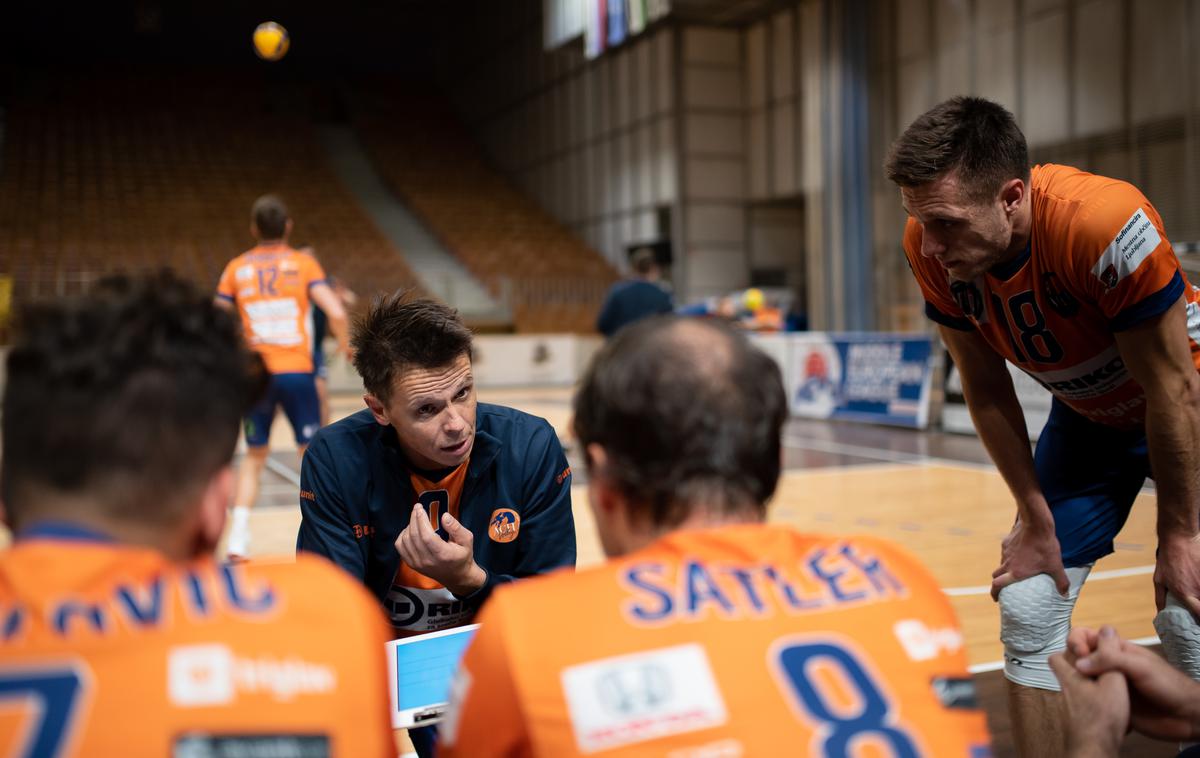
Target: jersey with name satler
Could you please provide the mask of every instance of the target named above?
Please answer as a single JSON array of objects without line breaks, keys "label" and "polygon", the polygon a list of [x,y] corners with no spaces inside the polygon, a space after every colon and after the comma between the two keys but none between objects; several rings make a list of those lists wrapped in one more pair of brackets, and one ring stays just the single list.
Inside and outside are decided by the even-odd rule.
[{"label": "jersey with name satler", "polygon": [[452,688],[452,705],[441,727],[440,756],[695,756],[844,755],[872,746],[883,755],[987,756],[988,740],[984,716],[976,706],[960,629],[952,609],[929,572],[896,546],[875,538],[837,538],[802,534],[785,527],[752,524],[676,532],[646,548],[594,569],[539,577],[497,590],[478,618],[481,626]]},{"label": "jersey with name satler", "polygon": [[1028,247],[1019,257],[968,282],[952,281],[937,260],[921,255],[922,227],[910,217],[904,237],[904,250],[925,298],[927,316],[942,325],[966,331],[976,329],[998,354],[1038,381],[1073,410],[1092,421],[1123,429],[1138,428],[1145,419],[1144,389],[1132,378],[1118,351],[1113,334],[1166,312],[1182,295],[1186,301],[1188,330],[1193,360],[1200,368],[1200,305],[1167,238],[1159,214],[1139,190],[1128,183],[1057,165],[1040,165],[1031,171],[1032,231]]},{"label": "jersey with name satler", "polygon": [[394,756],[386,677],[387,625],[375,601],[343,572],[320,559],[300,554],[295,563],[219,565],[209,559],[175,565],[155,551],[90,540],[29,538],[0,554],[0,755],[65,756],[275,755]]}]

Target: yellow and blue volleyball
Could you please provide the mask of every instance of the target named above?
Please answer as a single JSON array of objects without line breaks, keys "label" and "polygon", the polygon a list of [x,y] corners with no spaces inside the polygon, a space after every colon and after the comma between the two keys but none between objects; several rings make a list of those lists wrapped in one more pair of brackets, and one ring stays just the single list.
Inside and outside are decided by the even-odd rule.
[{"label": "yellow and blue volleyball", "polygon": [[751,312],[757,312],[763,308],[765,304],[765,300],[764,293],[759,288],[750,288],[744,291],[743,300],[743,304],[745,309]]},{"label": "yellow and blue volleyball", "polygon": [[290,43],[287,30],[281,25],[275,22],[269,21],[259,24],[256,28],[253,35],[253,43],[256,54],[263,59],[273,61],[279,60],[287,53]]}]

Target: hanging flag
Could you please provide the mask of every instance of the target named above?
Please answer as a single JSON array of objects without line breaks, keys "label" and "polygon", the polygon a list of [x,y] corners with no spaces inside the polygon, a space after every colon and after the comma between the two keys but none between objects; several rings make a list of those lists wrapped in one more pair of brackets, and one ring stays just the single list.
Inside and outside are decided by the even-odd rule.
[{"label": "hanging flag", "polygon": [[632,36],[641,33],[645,28],[647,19],[646,14],[646,4],[645,0],[628,0],[628,7],[627,11],[629,32]]},{"label": "hanging flag", "polygon": [[606,21],[606,13],[604,7],[605,0],[584,0],[584,21],[585,55],[588,59],[596,58],[603,52],[605,44],[605,33],[606,23],[602,23],[602,19]]},{"label": "hanging flag", "polygon": [[627,33],[625,6],[625,0],[608,0],[607,4],[608,14],[608,46],[613,47],[619,45],[625,40]]}]

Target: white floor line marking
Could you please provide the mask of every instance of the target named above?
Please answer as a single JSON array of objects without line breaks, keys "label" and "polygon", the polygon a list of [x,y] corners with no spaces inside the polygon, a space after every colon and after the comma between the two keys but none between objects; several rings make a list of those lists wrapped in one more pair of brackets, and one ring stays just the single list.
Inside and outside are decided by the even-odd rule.
[{"label": "white floor line marking", "polygon": [[[980,471],[999,473],[993,464],[959,460],[853,444],[804,438],[793,432],[784,435],[785,445],[801,449],[861,457],[908,465],[940,465],[948,467]],[[1155,493],[1154,480],[1147,479],[1142,488],[1142,493]],[[846,469],[853,466],[841,466]]]},{"label": "white floor line marking", "polygon": [[948,459],[917,453],[912,453],[853,444],[799,437],[794,432],[784,436],[784,444],[793,447],[821,452],[849,455],[894,463],[912,465],[924,465],[933,464],[964,468],[975,470],[996,471],[995,467],[989,464],[977,463]]},{"label": "white floor line marking", "polygon": [[[977,674],[1000,670],[1004,668],[1004,660],[975,664],[968,667],[968,671],[972,674]],[[1131,642],[1143,646],[1155,645],[1160,643],[1160,639],[1156,635],[1129,640]]]},{"label": "white floor line marking", "polygon": [[837,464],[826,466],[818,466],[799,468],[789,468],[782,471],[782,476],[794,476],[817,475],[870,473],[875,474],[902,471],[912,471],[914,465],[886,462],[849,465]]},{"label": "white floor line marking", "polygon": [[270,457],[266,458],[266,467],[277,474],[291,482],[298,488],[301,482],[300,475],[289,467]]},{"label": "white floor line marking", "polygon": [[[1091,572],[1087,579],[1087,583],[1112,579],[1152,574],[1155,569],[1154,565]],[[986,595],[990,593],[990,585],[979,585],[966,587],[948,588],[942,589],[945,594],[952,597]]]}]

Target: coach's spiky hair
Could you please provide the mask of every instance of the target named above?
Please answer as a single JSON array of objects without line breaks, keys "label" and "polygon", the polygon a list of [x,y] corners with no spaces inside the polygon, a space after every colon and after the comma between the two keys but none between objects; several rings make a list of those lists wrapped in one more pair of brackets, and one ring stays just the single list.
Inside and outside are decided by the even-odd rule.
[{"label": "coach's spiky hair", "polygon": [[387,402],[398,374],[409,368],[434,369],[448,366],[460,356],[471,354],[472,334],[454,309],[432,300],[412,297],[410,292],[402,290],[376,299],[367,313],[354,322],[351,344],[354,352],[354,364],[368,392],[383,402]]}]

